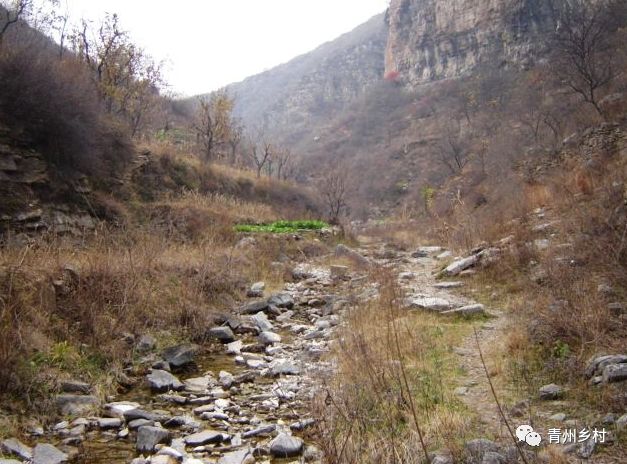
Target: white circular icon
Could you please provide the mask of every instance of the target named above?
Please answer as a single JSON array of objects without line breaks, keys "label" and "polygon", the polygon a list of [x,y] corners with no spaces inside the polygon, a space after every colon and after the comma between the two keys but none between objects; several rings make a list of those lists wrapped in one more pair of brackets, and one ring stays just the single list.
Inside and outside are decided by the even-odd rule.
[{"label": "white circular icon", "polygon": [[539,446],[542,440],[540,434],[532,431],[526,435],[525,440],[528,445],[535,447]]},{"label": "white circular icon", "polygon": [[526,436],[530,433],[534,431],[532,427],[529,425],[520,425],[516,430],[516,435],[520,442],[521,441],[526,441]]}]

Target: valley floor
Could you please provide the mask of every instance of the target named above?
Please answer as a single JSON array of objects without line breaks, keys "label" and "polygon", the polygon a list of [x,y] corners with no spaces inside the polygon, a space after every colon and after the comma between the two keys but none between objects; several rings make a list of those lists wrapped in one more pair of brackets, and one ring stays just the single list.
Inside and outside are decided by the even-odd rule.
[{"label": "valley floor", "polygon": [[[513,321],[506,310],[482,306],[470,297],[476,292],[471,276],[437,280],[435,275],[451,257],[437,246],[412,252],[365,238],[355,251],[339,244],[334,253],[307,259],[292,269],[293,281],[274,291],[265,291],[261,285],[252,286],[251,298],[207,333],[215,342],[202,347],[186,343],[166,350],[163,334],[142,337],[135,346],[140,365],[149,366],[147,378],[124,394],[108,397],[95,416],[89,386],[69,383],[60,398],[68,418],[47,429],[34,428],[21,439],[30,446],[13,439],[3,441],[4,464],[31,461],[36,464],[61,463],[68,459],[79,463],[213,463],[224,464],[298,462],[424,462],[424,451],[436,463],[579,462],[595,453],[590,462],[620,462],[621,445],[608,440],[609,445],[547,446],[549,428],[580,426],[573,418],[559,415],[569,407],[564,401],[539,401],[524,396],[509,385],[501,363],[505,337]],[[531,420],[544,439],[539,449],[511,438],[517,428]]]}]

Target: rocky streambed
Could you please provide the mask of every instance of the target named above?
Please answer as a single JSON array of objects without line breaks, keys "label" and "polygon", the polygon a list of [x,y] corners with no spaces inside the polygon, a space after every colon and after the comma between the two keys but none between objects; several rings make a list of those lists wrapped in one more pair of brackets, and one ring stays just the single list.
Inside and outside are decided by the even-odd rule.
[{"label": "rocky streambed", "polygon": [[323,358],[329,350],[332,335],[348,302],[343,296],[352,282],[347,268],[341,266],[321,267],[311,265],[298,267],[294,272],[296,283],[287,284],[284,290],[265,299],[263,284],[254,284],[248,293],[251,299],[233,314],[222,317],[206,334],[213,342],[209,351],[191,343],[155,350],[156,340],[148,334],[135,343],[135,349],[143,353],[141,363],[149,367],[148,374],[126,394],[110,398],[107,404],[97,404],[97,399],[89,394],[89,385],[71,382],[64,386],[65,393],[58,396],[58,405],[63,412],[74,419],[58,423],[49,430],[31,429],[32,448],[16,439],[4,440],[2,449],[11,459],[0,459],[0,463],[33,462],[37,464],[53,464],[69,461],[81,463],[173,463],[200,464],[205,463],[236,464],[258,462],[317,462],[322,458],[311,437],[316,423],[310,412],[309,401],[314,394],[320,377],[332,371],[332,365]]}]

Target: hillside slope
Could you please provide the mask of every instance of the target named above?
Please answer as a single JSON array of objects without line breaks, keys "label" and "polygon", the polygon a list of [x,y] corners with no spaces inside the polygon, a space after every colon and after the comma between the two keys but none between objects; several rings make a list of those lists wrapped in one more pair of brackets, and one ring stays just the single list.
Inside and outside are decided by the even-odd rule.
[{"label": "hillside slope", "polygon": [[229,92],[236,97],[236,111],[248,128],[264,128],[268,134],[288,143],[296,141],[305,134],[310,135],[316,126],[323,124],[328,115],[341,110],[364,93],[382,77],[384,68],[384,50],[387,37],[387,26],[381,13],[351,32],[323,45],[311,52],[298,57],[289,62],[238,83],[228,86]]}]

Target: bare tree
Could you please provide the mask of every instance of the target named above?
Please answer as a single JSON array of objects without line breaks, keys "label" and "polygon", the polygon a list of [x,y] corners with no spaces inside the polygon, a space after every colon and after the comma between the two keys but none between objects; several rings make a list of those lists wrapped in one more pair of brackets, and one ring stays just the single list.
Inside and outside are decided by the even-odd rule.
[{"label": "bare tree", "polygon": [[251,140],[250,147],[250,157],[254,165],[256,170],[256,174],[257,178],[261,178],[261,173],[264,168],[267,164],[271,158],[272,154],[272,146],[270,143],[266,142],[259,143]]},{"label": "bare tree", "polygon": [[555,34],[555,49],[557,53],[554,70],[558,77],[585,101],[595,108],[599,115],[604,116],[599,104],[600,94],[618,75],[614,62],[616,50],[612,42],[613,35],[617,29],[625,24],[627,17],[627,7],[624,0],[563,0],[561,14]]},{"label": "bare tree", "polygon": [[244,128],[241,122],[237,120],[233,120],[231,125],[230,136],[228,140],[228,144],[230,148],[230,162],[233,166],[236,164],[237,150],[242,140],[243,136]]},{"label": "bare tree", "polygon": [[341,216],[345,211],[347,207],[346,198],[347,193],[346,189],[347,179],[346,170],[342,168],[333,171],[329,171],[321,180],[318,187],[328,213],[329,219],[329,223],[334,224],[338,224]]},{"label": "bare tree", "polygon": [[292,155],[291,151],[287,148],[283,148],[278,150],[275,156],[276,166],[276,176],[278,180],[285,179],[288,171],[288,167],[291,162]]},{"label": "bare tree", "polygon": [[449,130],[446,135],[442,138],[437,146],[440,161],[447,167],[448,167],[452,174],[456,174],[460,173],[469,161],[469,154],[461,134],[459,129],[455,131]]},{"label": "bare tree", "polygon": [[14,0],[8,5],[2,4],[6,9],[4,13],[4,18],[0,19],[0,47],[2,44],[5,33],[9,30],[9,28],[22,19],[28,12],[32,5],[32,0]]}]

